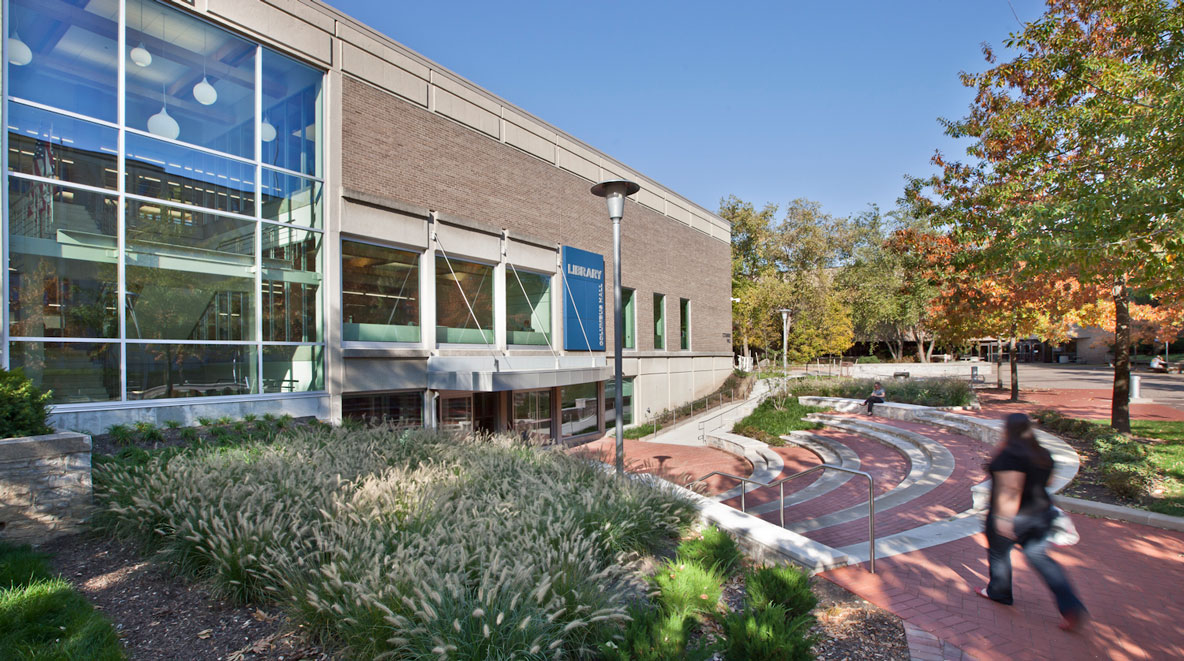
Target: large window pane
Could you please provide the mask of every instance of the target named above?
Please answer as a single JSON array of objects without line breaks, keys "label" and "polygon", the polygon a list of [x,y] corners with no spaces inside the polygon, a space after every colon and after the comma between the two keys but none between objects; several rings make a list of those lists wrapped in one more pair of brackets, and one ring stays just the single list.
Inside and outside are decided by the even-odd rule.
[{"label": "large window pane", "polygon": [[270,165],[318,177],[322,176],[322,156],[320,145],[322,126],[322,108],[321,97],[323,73],[265,48],[263,52],[263,122],[261,134],[263,162]]},{"label": "large window pane", "polygon": [[6,4],[10,14],[7,70],[9,93],[14,96],[112,122],[116,121],[118,3],[110,0],[98,2],[76,2],[36,0],[9,0]]},{"label": "large window pane", "polygon": [[437,342],[444,343],[489,344],[494,343],[493,316],[493,266],[446,258],[439,256],[436,264]]},{"label": "large window pane", "polygon": [[439,428],[444,431],[465,433],[473,431],[473,409],[471,396],[445,398],[439,401],[440,421]]},{"label": "large window pane", "polygon": [[342,398],[342,417],[372,422],[382,422],[404,428],[423,427],[423,391],[414,392],[346,394]]},{"label": "large window pane", "polygon": [[247,158],[254,158],[255,59],[256,46],[217,27],[152,0],[128,0],[126,12],[128,57],[126,68],[127,99],[125,113],[128,127]]},{"label": "large window pane", "polygon": [[623,348],[628,349],[636,349],[636,293],[634,289],[622,288],[623,310],[624,323],[623,324]]},{"label": "large window pane", "polygon": [[561,387],[562,435],[568,437],[599,431],[600,421],[600,407],[598,397],[598,383],[587,383]]},{"label": "large window pane", "polygon": [[254,222],[175,208],[129,199],[126,224],[127,337],[139,339],[254,340]]},{"label": "large window pane", "polygon": [[302,345],[263,346],[263,389],[265,393],[299,392],[318,391],[324,389],[323,347]]},{"label": "large window pane", "polygon": [[320,228],[322,223],[322,184],[315,180],[263,168],[260,191],[262,196],[262,218],[307,227]]},{"label": "large window pane", "polygon": [[507,306],[507,343],[513,345],[549,345],[551,334],[551,276],[512,269],[508,267],[505,273],[506,302]]},{"label": "large window pane", "polygon": [[271,341],[320,342],[322,335],[322,323],[320,253],[322,235],[319,233],[262,223],[263,267],[263,340]]},{"label": "large window pane", "polygon": [[8,118],[9,144],[8,169],[16,172],[115,190],[117,186],[116,165],[117,133],[115,129],[16,103],[10,103]]},{"label": "large window pane", "polygon": [[125,137],[127,177],[127,192],[134,194],[251,216],[255,215],[254,165],[129,133]]},{"label": "large window pane", "polygon": [[[623,425],[633,424],[633,411],[632,398],[634,387],[634,381],[633,377],[622,378],[622,397]],[[615,378],[605,381],[605,398],[606,426],[615,426]]]},{"label": "large window pane", "polygon": [[134,400],[251,394],[258,392],[254,345],[164,344],[127,343],[127,399]]},{"label": "large window pane", "polygon": [[539,441],[548,441],[552,439],[552,413],[551,404],[552,400],[550,389],[541,391],[513,392],[513,430],[524,438]]},{"label": "large window pane", "polygon": [[68,342],[11,342],[10,347],[10,368],[21,369],[39,388],[52,391],[52,402],[59,404],[116,400],[120,398],[119,345],[114,343]]},{"label": "large window pane", "polygon": [[9,177],[9,281],[10,333],[14,336],[39,337],[118,337],[116,302],[117,297],[116,240],[117,202],[116,197]]},{"label": "large window pane", "polygon": [[654,339],[654,350],[665,350],[665,296],[661,294],[653,294],[653,317]]},{"label": "large window pane", "polygon": [[419,342],[421,338],[419,324],[419,256],[415,253],[351,241],[342,240],[342,289],[343,339],[348,340],[395,342]]}]

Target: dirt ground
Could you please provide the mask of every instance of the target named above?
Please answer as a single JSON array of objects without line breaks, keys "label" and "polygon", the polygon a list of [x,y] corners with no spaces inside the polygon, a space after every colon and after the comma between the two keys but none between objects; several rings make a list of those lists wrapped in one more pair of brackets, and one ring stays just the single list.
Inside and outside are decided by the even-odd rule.
[{"label": "dirt ground", "polygon": [[183,659],[195,661],[297,660],[330,659],[328,655],[317,646],[303,639],[299,631],[276,609],[236,606],[212,594],[202,586],[170,573],[162,564],[145,560],[134,545],[84,533],[57,539],[42,548],[51,555],[54,568],[114,623],[128,657],[133,660],[160,661]]}]

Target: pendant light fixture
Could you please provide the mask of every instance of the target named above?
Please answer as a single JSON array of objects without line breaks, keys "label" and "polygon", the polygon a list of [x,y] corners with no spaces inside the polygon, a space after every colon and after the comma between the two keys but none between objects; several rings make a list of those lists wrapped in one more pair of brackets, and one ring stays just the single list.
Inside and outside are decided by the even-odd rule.
[{"label": "pendant light fixture", "polygon": [[260,126],[260,137],[263,142],[271,142],[275,140],[277,136],[277,131],[274,125],[271,124],[265,116]]},{"label": "pendant light fixture", "polygon": [[203,79],[193,87],[193,95],[196,100],[203,105],[209,106],[216,102],[218,97],[216,89],[209,82],[206,73],[206,55],[207,43],[206,39],[207,33],[206,29],[203,25]]},{"label": "pendant light fixture", "polygon": [[[152,56],[145,46],[142,39],[137,46],[131,49],[129,56],[133,63],[141,67],[146,67],[150,65],[152,61]],[[140,12],[140,17],[139,30],[143,33],[143,2],[139,2]]]},{"label": "pendant light fixture", "polygon": [[33,54],[29,46],[21,40],[18,33],[14,30],[11,37],[7,39],[8,59],[9,63],[18,66],[23,66],[29,64],[33,58]]},{"label": "pendant light fixture", "polygon": [[167,106],[164,85],[162,85],[162,107],[160,111],[149,118],[147,124],[147,130],[155,135],[168,139],[173,140],[179,136],[179,124],[167,112]]}]

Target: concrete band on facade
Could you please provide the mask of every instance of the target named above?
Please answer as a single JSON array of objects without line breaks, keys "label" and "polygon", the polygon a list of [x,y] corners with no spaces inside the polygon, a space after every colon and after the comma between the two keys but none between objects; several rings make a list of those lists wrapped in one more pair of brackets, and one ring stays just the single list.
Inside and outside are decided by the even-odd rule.
[{"label": "concrete band on facade", "polygon": [[[280,230],[256,201],[253,223],[264,231],[263,250],[276,230],[319,242],[316,272],[283,276],[296,283],[316,284],[315,331],[296,337],[250,334],[227,340],[246,351],[311,354],[277,376],[283,365],[253,362],[243,369],[265,383],[243,394],[188,388],[186,398],[128,395],[131,379],[121,371],[119,394],[55,405],[52,421],[56,427],[97,433],[118,422],[180,420],[271,412],[333,418],[390,411],[400,422],[497,430],[513,428],[554,438],[599,436],[606,428],[605,390],[612,378],[612,231],[601,200],[588,193],[591,182],[624,176],[643,187],[628,203],[622,227],[622,286],[632,290],[624,364],[627,421],[635,423],[715,390],[732,369],[730,301],[730,227],[726,221],[326,5],[308,0],[198,0],[183,2],[121,0],[120,13],[129,24],[126,49],[143,36],[131,29],[137,13],[174,7],[173,31],[189,15],[323,72],[315,125],[300,126],[300,135],[317,130],[317,171],[299,172],[320,200],[317,225],[308,230]],[[571,324],[565,297],[573,282],[564,272],[564,254],[575,249],[604,258],[604,268],[570,272],[601,277],[603,320],[580,320],[592,350],[568,349],[564,337]],[[389,258],[406,273],[396,294],[355,293],[358,265]],[[265,99],[254,136],[278,119],[266,100],[276,86],[264,68],[255,84]],[[406,300],[400,322],[373,323],[384,298]],[[118,311],[119,351],[132,348],[130,301]],[[61,113],[53,103],[34,104],[5,88],[5,110],[36,105],[39,112]],[[184,83],[166,106],[182,116],[196,107]],[[112,197],[145,205],[140,189],[124,188],[122,170]],[[136,248],[119,233],[119,270]],[[270,254],[254,257],[267,293]],[[119,67],[128,80],[147,71],[129,60]],[[255,321],[267,316],[256,275]],[[273,163],[261,158],[256,137],[255,172],[269,173]],[[27,174],[15,175],[25,187],[55,183]],[[147,49],[171,58],[168,44],[149,39]],[[49,330],[20,344],[51,343]],[[127,136],[145,129],[133,124],[129,104]],[[459,301],[456,288],[477,287]],[[203,338],[163,337],[195,343]]]}]

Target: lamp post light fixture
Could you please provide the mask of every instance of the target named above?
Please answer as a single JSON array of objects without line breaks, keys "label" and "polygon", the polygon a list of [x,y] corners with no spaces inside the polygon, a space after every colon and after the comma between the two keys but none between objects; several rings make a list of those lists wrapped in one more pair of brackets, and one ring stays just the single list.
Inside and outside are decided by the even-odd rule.
[{"label": "lamp post light fixture", "polygon": [[640,191],[640,185],[631,181],[619,179],[603,181],[591,187],[591,194],[605,198],[609,216],[613,224],[614,313],[614,352],[615,388],[614,392],[615,404],[615,435],[616,439],[615,466],[618,474],[623,474],[624,467],[622,358],[623,344],[623,321],[620,246],[620,222],[624,212],[624,202],[626,197]]},{"label": "lamp post light fixture", "polygon": [[788,327],[791,314],[791,310],[784,308],[777,310],[780,312],[783,323],[783,373],[787,372],[787,339]]}]

